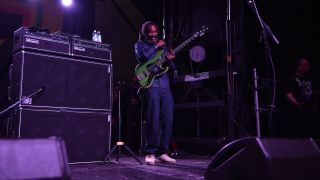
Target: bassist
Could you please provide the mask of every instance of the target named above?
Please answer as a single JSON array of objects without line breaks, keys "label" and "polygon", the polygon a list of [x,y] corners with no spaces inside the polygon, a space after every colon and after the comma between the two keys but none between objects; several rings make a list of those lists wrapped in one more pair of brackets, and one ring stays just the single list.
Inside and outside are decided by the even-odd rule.
[{"label": "bassist", "polygon": [[[173,108],[174,104],[170,87],[169,79],[166,71],[155,78],[150,86],[141,90],[142,100],[142,118],[146,125],[145,130],[146,140],[144,148],[144,151],[146,155],[145,159],[145,163],[149,165],[153,165],[157,162],[172,163],[176,163],[176,160],[168,156],[168,150],[172,132],[173,112]],[[146,62],[153,58],[158,52],[162,50],[166,53],[162,54],[168,63],[173,64],[171,61],[175,56],[173,52],[168,50],[163,40],[159,39],[158,35],[159,27],[153,22],[148,21],[143,24],[139,33],[139,40],[135,44],[135,54],[138,61],[140,63]]]}]

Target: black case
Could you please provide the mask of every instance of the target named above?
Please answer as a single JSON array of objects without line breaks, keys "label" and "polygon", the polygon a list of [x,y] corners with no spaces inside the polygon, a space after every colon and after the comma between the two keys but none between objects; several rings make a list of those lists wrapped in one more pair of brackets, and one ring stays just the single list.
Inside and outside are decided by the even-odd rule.
[{"label": "black case", "polygon": [[76,57],[89,59],[95,61],[112,62],[111,45],[97,42],[89,41],[81,39],[72,39],[71,42],[71,56],[75,56]]},{"label": "black case", "polygon": [[16,52],[20,50],[37,51],[48,53],[56,53],[68,55],[70,54],[70,44],[69,39],[68,37],[55,34],[48,34],[44,32],[35,32],[26,27],[22,27],[20,28],[14,32],[13,47],[13,52]]}]

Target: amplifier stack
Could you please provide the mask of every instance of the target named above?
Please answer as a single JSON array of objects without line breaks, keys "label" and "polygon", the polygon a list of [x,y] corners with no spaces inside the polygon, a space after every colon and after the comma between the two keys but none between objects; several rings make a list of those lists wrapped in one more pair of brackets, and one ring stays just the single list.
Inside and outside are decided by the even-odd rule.
[{"label": "amplifier stack", "polygon": [[[12,103],[20,101],[19,105],[14,109],[10,123],[11,128],[10,132],[13,137],[20,138],[40,138],[54,136],[58,136],[64,138],[66,145],[68,155],[70,163],[101,161],[110,149],[111,128],[110,124],[111,120],[112,84],[112,66],[111,45],[85,40],[75,36],[62,33],[50,33],[35,31],[26,27],[22,27],[14,32],[14,50],[13,59],[10,70],[10,82],[9,93]],[[29,97],[36,92],[38,94]]]}]

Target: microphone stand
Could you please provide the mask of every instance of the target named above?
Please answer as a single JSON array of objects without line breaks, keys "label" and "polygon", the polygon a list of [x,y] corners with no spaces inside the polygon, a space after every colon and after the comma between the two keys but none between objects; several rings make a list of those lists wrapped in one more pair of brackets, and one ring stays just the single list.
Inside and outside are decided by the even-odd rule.
[{"label": "microphone stand", "polygon": [[[16,106],[20,104],[24,101],[33,97],[37,95],[46,89],[44,88],[46,87],[43,87],[38,90],[29,95],[22,98],[11,105],[5,109],[0,112],[0,118],[1,116],[2,115]],[[6,125],[7,123],[7,134],[8,136],[9,128],[10,124],[11,124],[10,120],[7,120]]]},{"label": "microphone stand", "polygon": [[270,110],[269,111],[268,124],[269,122],[269,132],[271,136],[272,121],[272,117],[275,106],[276,85],[276,78],[274,66],[271,54],[270,47],[268,41],[268,36],[270,37],[273,42],[273,43],[278,44],[280,43],[271,30],[271,28],[262,20],[261,16],[260,16],[255,3],[255,0],[249,0],[247,1],[250,8],[255,14],[257,18],[258,19],[262,29],[262,38],[264,45],[266,57],[266,59],[270,61],[270,63],[272,70],[273,87],[272,92],[271,104],[269,106]]},{"label": "microphone stand", "polygon": [[227,10],[226,29],[226,60],[227,80],[227,110],[228,138],[231,142],[234,138],[234,121],[235,123],[234,116],[234,89],[234,84],[232,62],[232,43],[231,39],[232,35],[231,29],[232,31],[231,16],[231,4],[230,0],[227,0]]},{"label": "microphone stand", "polygon": [[121,86],[124,84],[119,83],[118,98],[118,140],[114,146],[101,163],[102,166],[106,161],[110,161],[110,158],[113,152],[118,148],[118,154],[117,152],[116,162],[119,162],[119,157],[121,153],[121,147],[123,147],[129,152],[132,157],[142,165],[143,164],[141,160],[139,159],[137,155],[135,155],[133,151],[121,140],[121,122],[122,124],[121,115]]},{"label": "microphone stand", "polygon": [[264,22],[259,13],[257,9],[257,7],[255,3],[255,0],[248,0],[248,2],[247,0],[249,7],[255,14],[263,30],[263,33],[266,33],[262,35],[266,35],[265,34],[270,36],[272,40],[275,44],[279,44],[279,42],[275,35],[273,33],[270,27]]},{"label": "microphone stand", "polygon": [[0,115],[4,114],[6,112],[19,104],[24,101],[31,98],[45,90],[45,87],[43,87],[38,90],[29,95],[24,97],[21,99],[17,101],[13,104],[11,105],[7,108],[0,112]]},{"label": "microphone stand", "polygon": [[259,115],[260,111],[259,105],[258,92],[258,84],[257,82],[258,78],[256,70],[256,68],[253,68],[253,73],[254,95],[254,102],[255,106],[254,110],[255,110],[256,123],[257,137],[261,137],[260,128],[260,113]]}]

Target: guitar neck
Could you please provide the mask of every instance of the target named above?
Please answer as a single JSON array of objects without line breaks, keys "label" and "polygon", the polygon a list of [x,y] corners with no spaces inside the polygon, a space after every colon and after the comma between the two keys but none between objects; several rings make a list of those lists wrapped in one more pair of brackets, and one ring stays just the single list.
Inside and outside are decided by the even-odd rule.
[{"label": "guitar neck", "polygon": [[[194,35],[190,37],[174,49],[173,52],[175,54],[178,52],[192,41],[198,36]],[[160,65],[164,63],[166,60],[167,59],[163,58],[161,60],[156,63],[156,65]]]},{"label": "guitar neck", "polygon": [[173,50],[173,53],[177,53],[179,51],[184,47],[190,43],[191,41],[195,39],[195,36],[192,36],[186,40],[178,46]]}]

